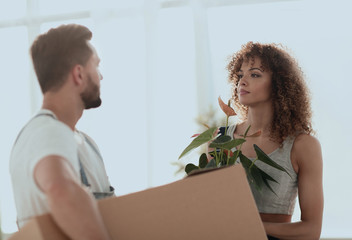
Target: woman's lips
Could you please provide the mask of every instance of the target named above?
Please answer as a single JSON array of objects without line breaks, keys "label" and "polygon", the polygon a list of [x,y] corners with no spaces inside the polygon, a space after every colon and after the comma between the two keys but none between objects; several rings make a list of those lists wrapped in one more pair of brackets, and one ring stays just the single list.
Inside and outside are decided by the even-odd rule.
[{"label": "woman's lips", "polygon": [[244,95],[250,93],[248,91],[241,89],[239,92],[240,95]]}]

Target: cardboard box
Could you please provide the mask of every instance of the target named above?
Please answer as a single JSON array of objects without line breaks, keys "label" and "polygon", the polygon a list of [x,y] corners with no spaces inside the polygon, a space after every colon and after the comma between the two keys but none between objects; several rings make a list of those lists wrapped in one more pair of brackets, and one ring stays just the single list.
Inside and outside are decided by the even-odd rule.
[{"label": "cardboard box", "polygon": [[[161,240],[179,240],[194,239],[211,240],[218,239],[225,240],[229,239],[234,240],[267,240],[266,235],[243,169],[241,165],[236,165],[202,173],[165,185],[118,197],[100,200],[98,204],[105,223],[113,239],[132,240],[144,239]],[[13,235],[10,240],[30,239],[43,240],[41,239],[60,240],[69,239],[56,225],[49,214],[35,217],[18,232]]]}]

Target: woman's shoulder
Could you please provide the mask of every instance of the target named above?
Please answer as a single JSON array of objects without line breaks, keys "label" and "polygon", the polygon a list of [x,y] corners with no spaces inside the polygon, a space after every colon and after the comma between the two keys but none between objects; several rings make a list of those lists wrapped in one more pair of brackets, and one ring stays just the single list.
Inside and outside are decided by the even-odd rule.
[{"label": "woman's shoulder", "polygon": [[297,135],[294,140],[294,147],[298,149],[301,149],[310,148],[313,146],[320,146],[320,142],[319,141],[315,136],[309,134],[303,133],[301,133]]},{"label": "woman's shoulder", "polygon": [[319,140],[314,136],[304,133],[300,133],[302,134],[297,135],[294,141],[293,147],[292,148],[291,155],[297,163],[297,164],[301,166],[307,162],[313,163],[314,162],[320,162],[322,158],[321,147]]}]

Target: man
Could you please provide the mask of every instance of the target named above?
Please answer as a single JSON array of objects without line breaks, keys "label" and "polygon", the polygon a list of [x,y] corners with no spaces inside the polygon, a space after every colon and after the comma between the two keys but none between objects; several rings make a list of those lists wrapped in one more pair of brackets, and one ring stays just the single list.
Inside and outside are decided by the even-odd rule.
[{"label": "man", "polygon": [[90,30],[80,25],[71,24],[57,27],[38,37],[31,46],[31,54],[34,67],[43,95],[43,102],[42,109],[27,123],[19,134],[15,142],[10,159],[10,170],[18,218],[19,229],[32,217],[50,212],[57,225],[72,239],[110,239],[94,198],[100,198],[113,195],[113,189],[110,185],[100,153],[95,143],[85,134],[75,129],[76,124],[82,115],[84,109],[95,108],[101,106],[100,91],[100,81],[102,77],[99,71],[99,58],[94,47],[89,42],[92,36]]}]

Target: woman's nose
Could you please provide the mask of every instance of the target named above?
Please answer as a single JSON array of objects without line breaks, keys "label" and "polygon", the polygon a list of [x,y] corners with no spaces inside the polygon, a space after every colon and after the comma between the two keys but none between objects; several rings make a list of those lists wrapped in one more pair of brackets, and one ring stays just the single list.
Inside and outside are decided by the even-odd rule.
[{"label": "woman's nose", "polygon": [[240,85],[245,86],[248,84],[248,83],[245,76],[241,76],[243,77],[239,80],[239,85],[242,86]]}]

